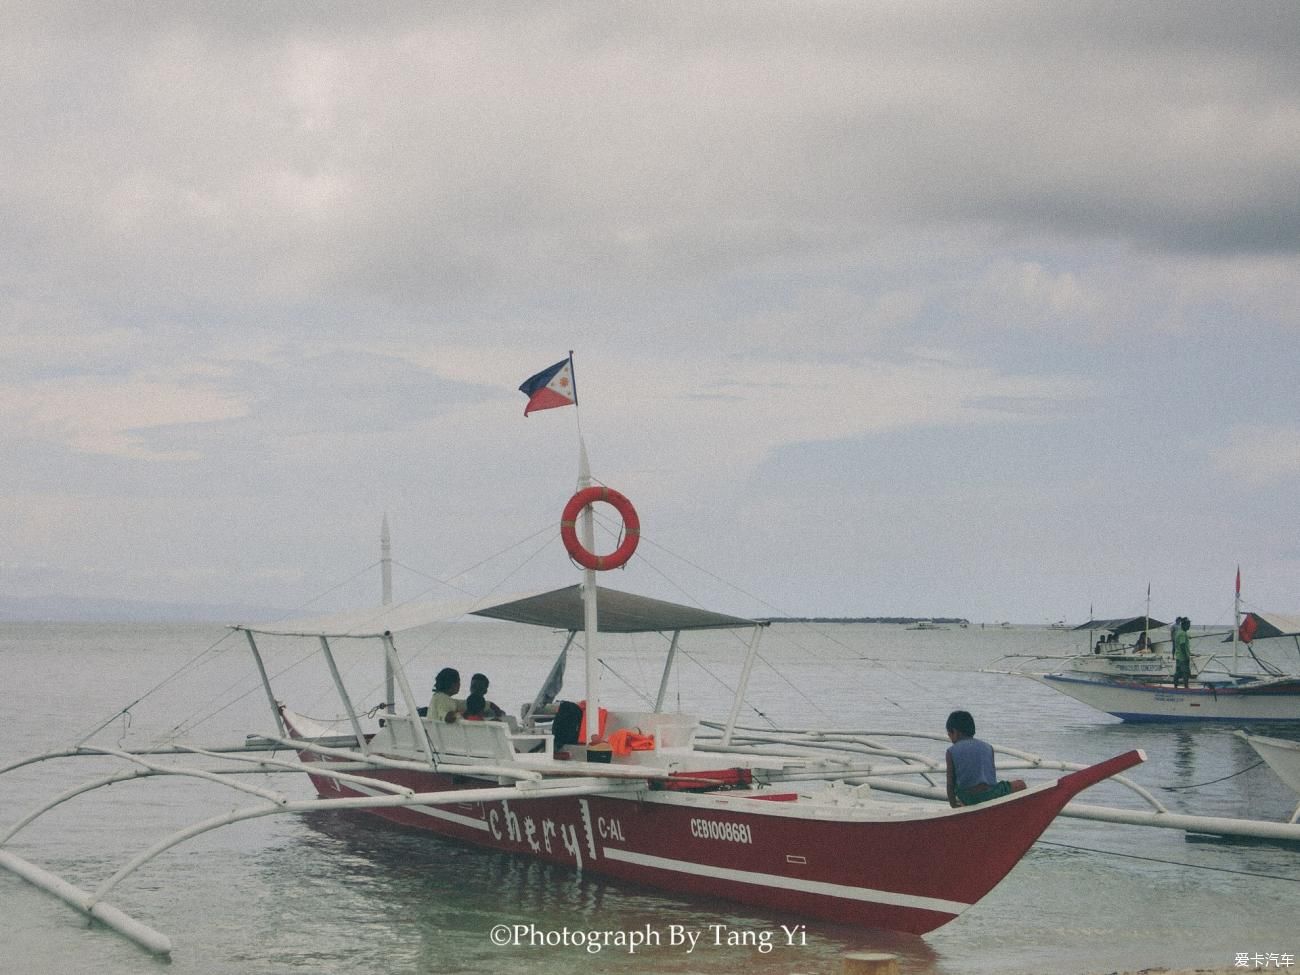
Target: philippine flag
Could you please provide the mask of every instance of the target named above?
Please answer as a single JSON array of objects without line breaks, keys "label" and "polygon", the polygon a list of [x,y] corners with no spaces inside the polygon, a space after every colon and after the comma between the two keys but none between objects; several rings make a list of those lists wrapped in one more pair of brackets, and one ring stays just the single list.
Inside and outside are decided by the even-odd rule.
[{"label": "philippine flag", "polygon": [[577,404],[576,389],[573,377],[572,359],[569,357],[528,378],[518,389],[530,398],[525,409],[525,416],[534,411]]}]

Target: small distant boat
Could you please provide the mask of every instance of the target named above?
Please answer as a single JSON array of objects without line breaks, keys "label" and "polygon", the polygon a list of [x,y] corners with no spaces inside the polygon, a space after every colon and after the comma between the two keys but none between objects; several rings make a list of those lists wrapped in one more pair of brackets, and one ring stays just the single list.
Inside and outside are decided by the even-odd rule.
[{"label": "small distant boat", "polygon": [[[1249,734],[1238,730],[1235,734],[1247,741],[1266,764],[1295,792],[1300,796],[1300,742],[1286,740]],[[1300,804],[1289,821],[1293,823],[1300,821]]]},{"label": "small distant boat", "polygon": [[1037,677],[1046,685],[1091,707],[1130,722],[1230,721],[1239,723],[1262,722],[1294,722],[1300,719],[1300,677],[1242,678],[1235,681],[1229,677],[1222,683],[1211,682],[1205,674],[1192,680],[1190,687],[1175,687],[1170,683],[1136,679],[1096,678],[1057,673]]},{"label": "small distant boat", "polygon": [[914,624],[907,627],[908,630],[943,631],[949,630],[948,627],[929,621],[919,621]]},{"label": "small distant boat", "polygon": [[[1259,658],[1253,650],[1253,640],[1292,636],[1300,650],[1300,617],[1240,611],[1240,576],[1238,572],[1233,631],[1196,635],[1196,640],[1226,635],[1233,646],[1231,661],[1215,655],[1193,657],[1192,678],[1187,686],[1173,685],[1173,657],[1117,645],[1114,652],[1104,652],[1114,641],[1099,642],[1093,654],[1070,658],[1070,666],[1059,672],[1029,676],[1087,705],[1130,722],[1232,721],[1240,723],[1300,720],[1300,673],[1287,673]],[[1144,632],[1165,625],[1159,621],[1135,617],[1146,622]],[[1123,621],[1091,621],[1111,624],[1112,635],[1124,627]]]},{"label": "small distant boat", "polygon": [[1172,680],[1174,669],[1172,653],[1158,650],[1160,643],[1152,634],[1166,630],[1169,624],[1146,615],[1121,618],[1093,619],[1072,628],[1073,632],[1088,632],[1091,651],[1068,658],[1071,673],[1122,678]]}]

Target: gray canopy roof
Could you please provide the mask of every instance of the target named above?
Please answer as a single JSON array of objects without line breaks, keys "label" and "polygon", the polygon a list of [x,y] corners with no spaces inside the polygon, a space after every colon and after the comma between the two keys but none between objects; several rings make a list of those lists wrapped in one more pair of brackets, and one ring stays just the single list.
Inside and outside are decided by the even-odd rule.
[{"label": "gray canopy roof", "polygon": [[[455,602],[412,602],[317,618],[239,627],[256,633],[299,636],[370,637],[399,632],[430,624],[451,621],[467,614],[564,630],[583,630],[585,619],[580,586],[575,585],[547,592],[460,600]],[[756,621],[610,589],[598,587],[598,628],[600,632],[628,633],[753,627]]]},{"label": "gray canopy roof", "polygon": [[[631,633],[753,627],[756,621],[610,589],[598,587],[598,628],[600,632]],[[584,626],[584,611],[581,586],[572,586],[473,610],[473,615],[567,630],[582,630]]]},{"label": "gray canopy roof", "polygon": [[1170,625],[1153,617],[1136,616],[1127,618],[1109,619],[1094,619],[1073,628],[1075,630],[1098,630],[1110,632],[1120,635],[1142,631],[1146,629],[1160,629]]}]

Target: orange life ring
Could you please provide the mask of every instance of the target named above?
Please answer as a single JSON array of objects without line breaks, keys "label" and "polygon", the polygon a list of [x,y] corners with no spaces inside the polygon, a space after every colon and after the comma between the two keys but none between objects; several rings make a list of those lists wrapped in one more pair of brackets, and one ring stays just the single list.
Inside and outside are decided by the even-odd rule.
[{"label": "orange life ring", "polygon": [[[561,537],[566,550],[572,559],[585,568],[595,570],[605,570],[621,567],[630,559],[639,542],[640,530],[639,518],[630,501],[618,491],[601,486],[595,486],[581,489],[571,497],[562,512]],[[624,529],[624,539],[613,553],[605,556],[598,555],[585,549],[578,540],[576,528],[577,515],[585,508],[599,500],[612,505],[622,518]]]}]

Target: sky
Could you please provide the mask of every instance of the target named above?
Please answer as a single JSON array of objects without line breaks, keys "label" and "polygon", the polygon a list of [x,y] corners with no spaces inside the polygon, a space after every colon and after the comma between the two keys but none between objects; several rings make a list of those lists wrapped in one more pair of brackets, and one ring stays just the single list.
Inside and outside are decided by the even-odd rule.
[{"label": "sky", "polygon": [[[558,542],[559,515],[576,482],[580,432],[595,476],[633,500],[645,533],[634,562],[601,582],[751,615],[940,615],[1034,623],[1143,612],[1204,622],[1230,622],[1236,568],[1250,608],[1300,612],[1300,192],[1300,6],[1290,3],[617,3],[46,3],[0,2],[0,587],[5,605],[143,604],[331,610],[378,600],[379,522],[391,524],[399,599],[545,587],[579,580]],[[580,406],[524,415],[519,383],[572,351]]]}]

